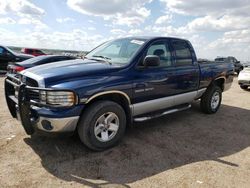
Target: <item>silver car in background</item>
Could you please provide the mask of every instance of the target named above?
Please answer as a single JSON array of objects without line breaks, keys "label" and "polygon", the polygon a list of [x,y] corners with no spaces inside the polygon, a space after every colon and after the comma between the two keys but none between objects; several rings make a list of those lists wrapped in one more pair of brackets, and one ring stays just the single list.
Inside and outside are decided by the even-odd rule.
[{"label": "silver car in background", "polygon": [[245,90],[246,88],[247,90],[250,85],[250,67],[247,67],[243,69],[239,74],[238,78],[238,82],[241,88]]}]

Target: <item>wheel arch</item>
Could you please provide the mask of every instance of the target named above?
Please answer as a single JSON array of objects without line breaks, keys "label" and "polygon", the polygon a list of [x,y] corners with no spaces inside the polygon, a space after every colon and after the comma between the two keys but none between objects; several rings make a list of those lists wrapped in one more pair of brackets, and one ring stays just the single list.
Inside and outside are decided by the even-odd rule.
[{"label": "wheel arch", "polygon": [[87,99],[85,103],[86,107],[87,107],[94,103],[95,102],[102,100],[106,100],[115,102],[119,104],[124,110],[126,115],[127,121],[128,122],[132,122],[132,112],[130,107],[131,105],[131,101],[129,96],[124,92],[116,90],[111,90],[113,91],[106,91],[95,94]]},{"label": "wheel arch", "polygon": [[219,77],[213,80],[210,85],[211,86],[215,85],[221,88],[222,91],[224,91],[224,86],[226,79],[224,76],[220,76],[222,77]]}]

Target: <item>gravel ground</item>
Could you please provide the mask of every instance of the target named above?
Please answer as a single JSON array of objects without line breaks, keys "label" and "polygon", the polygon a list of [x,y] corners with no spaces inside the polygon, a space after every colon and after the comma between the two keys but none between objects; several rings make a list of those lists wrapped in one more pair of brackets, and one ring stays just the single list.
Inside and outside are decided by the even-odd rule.
[{"label": "gravel ground", "polygon": [[51,138],[35,136],[27,136],[19,122],[11,118],[4,99],[3,78],[1,76],[0,84],[0,187],[107,187],[250,187],[250,99],[250,91],[244,91],[239,88],[236,78],[231,89],[223,94],[223,101],[220,109],[215,115],[207,115],[200,112],[198,102],[192,103],[192,109],[145,122],[136,124],[128,129],[122,142],[116,147],[103,152],[92,152],[85,148],[77,138]]}]

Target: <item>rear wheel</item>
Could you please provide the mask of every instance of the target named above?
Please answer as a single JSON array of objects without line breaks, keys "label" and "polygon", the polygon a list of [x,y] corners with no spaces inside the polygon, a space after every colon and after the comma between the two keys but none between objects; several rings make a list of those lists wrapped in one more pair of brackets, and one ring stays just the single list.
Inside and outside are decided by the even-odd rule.
[{"label": "rear wheel", "polygon": [[222,92],[221,88],[215,85],[212,86],[211,85],[203,95],[201,99],[200,106],[202,111],[208,114],[212,114],[217,112],[221,104],[222,96]]},{"label": "rear wheel", "polygon": [[78,133],[81,140],[87,147],[93,150],[99,151],[104,150],[111,147],[115,145],[120,141],[124,134],[126,126],[126,116],[124,111],[122,107],[118,104],[114,102],[110,101],[98,101],[89,106],[83,114],[78,125]]},{"label": "rear wheel", "polygon": [[241,89],[245,90],[248,89],[248,86],[244,85],[240,85]]}]

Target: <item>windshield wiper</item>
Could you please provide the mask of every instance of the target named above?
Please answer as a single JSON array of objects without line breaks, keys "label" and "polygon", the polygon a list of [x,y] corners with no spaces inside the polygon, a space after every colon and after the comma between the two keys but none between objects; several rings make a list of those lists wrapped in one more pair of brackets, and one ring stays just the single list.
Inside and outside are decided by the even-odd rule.
[{"label": "windshield wiper", "polygon": [[[109,61],[107,60],[111,60],[111,58],[100,55],[94,55],[91,57],[101,58],[101,59],[105,61],[103,62],[109,63],[110,65],[113,64]],[[97,59],[92,59],[95,60],[99,60]]]},{"label": "windshield wiper", "polygon": [[111,60],[111,58],[100,55],[95,55],[92,57],[96,57],[108,60]]}]

